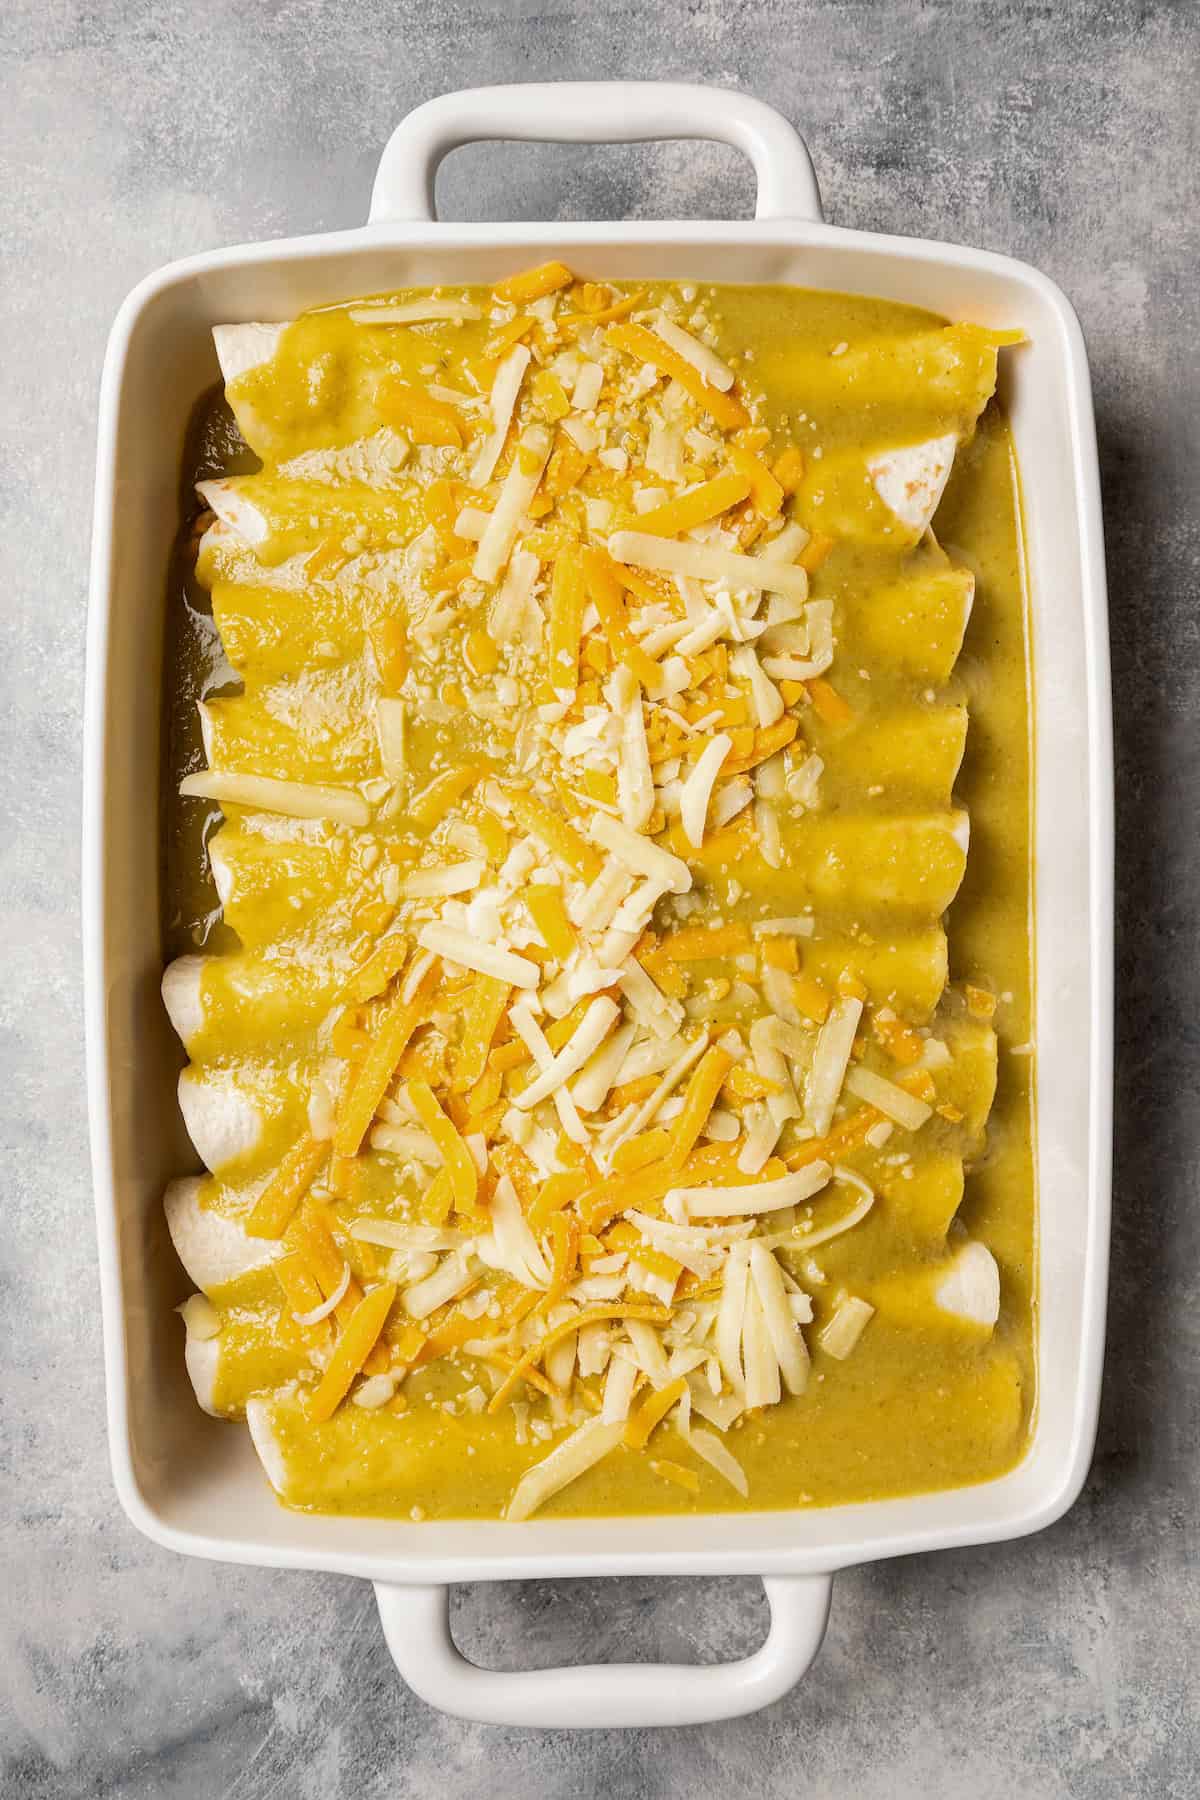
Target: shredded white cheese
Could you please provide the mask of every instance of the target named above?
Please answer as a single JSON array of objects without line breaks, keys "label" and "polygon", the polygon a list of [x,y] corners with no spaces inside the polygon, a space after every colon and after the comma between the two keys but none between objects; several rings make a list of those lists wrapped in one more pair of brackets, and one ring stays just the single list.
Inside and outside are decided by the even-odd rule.
[{"label": "shredded white cheese", "polygon": [[489,626],[492,637],[501,644],[514,640],[535,651],[541,641],[542,616],[534,596],[540,570],[538,557],[518,546],[511,554],[505,575],[491,608]]},{"label": "shredded white cheese", "polygon": [[754,647],[742,644],[733,652],[729,660],[730,669],[738,678],[748,681],[755,710],[756,722],[760,728],[766,728],[776,723],[785,710],[783,698],[763,668]]},{"label": "shredded white cheese", "polygon": [[846,1295],[840,1298],[833,1314],[818,1335],[818,1341],[824,1352],[842,1361],[851,1354],[876,1309],[860,1297]]},{"label": "shredded white cheese", "polygon": [[810,915],[796,915],[794,916],[775,916],[753,922],[751,926],[752,935],[756,937],[776,935],[803,937],[807,938],[813,935],[815,927],[814,918]]},{"label": "shredded white cheese", "polygon": [[820,1029],[808,1081],[806,1097],[806,1122],[817,1136],[824,1136],[830,1129],[834,1111],[840,1096],[863,1008],[860,999],[845,995],[834,1004]]},{"label": "shredded white cheese", "polygon": [[624,1429],[623,1422],[611,1422],[600,1416],[587,1420],[520,1479],[505,1514],[511,1522],[529,1518],[544,1502],[594,1465],[618,1445]]},{"label": "shredded white cheese", "polygon": [[603,366],[597,362],[585,362],[580,367],[573,386],[571,397],[572,406],[576,411],[586,413],[592,411],[598,402],[603,384],[604,374]]},{"label": "shredded white cheese", "polygon": [[349,308],[349,317],[354,324],[370,325],[412,324],[426,322],[479,320],[482,316],[480,308],[469,302],[452,298],[431,297],[393,305],[385,304]]},{"label": "shredded white cheese", "polygon": [[467,933],[442,924],[434,923],[422,927],[417,939],[421,947],[475,972],[492,976],[511,985],[524,988],[535,988],[541,979],[538,965],[513,953],[473,940]]},{"label": "shredded white cheese", "polygon": [[618,795],[623,824],[632,831],[640,831],[648,822],[654,806],[654,783],[646,737],[641,691],[635,676],[625,665],[618,665],[606,687],[606,697],[619,724]]},{"label": "shredded white cheese", "polygon": [[524,432],[477,551],[472,567],[477,579],[489,583],[496,581],[505,567],[519,531],[522,517],[535,494],[550,454],[551,441],[549,432],[539,426],[532,426]]},{"label": "shredded white cheese", "polygon": [[784,1207],[799,1204],[811,1197],[829,1182],[833,1171],[828,1163],[816,1160],[798,1170],[769,1181],[718,1187],[712,1186],[671,1189],[666,1198],[666,1205],[681,1208],[689,1218],[708,1218],[752,1215],[772,1212]]},{"label": "shredded white cheese", "polygon": [[623,1357],[612,1357],[609,1363],[603,1396],[601,1418],[605,1424],[621,1426],[628,1417],[631,1399],[639,1371],[634,1363]]},{"label": "shredded white cheese", "polygon": [[684,784],[680,799],[680,815],[685,834],[694,848],[698,849],[702,846],[707,816],[713,789],[721,770],[733,747],[732,738],[726,733],[720,733],[711,739]]},{"label": "shredded white cheese", "polygon": [[724,584],[735,591],[761,592],[766,587],[806,599],[808,591],[808,576],[801,567],[776,563],[726,550],[718,546],[664,538],[629,530],[622,530],[612,534],[609,545],[611,554],[619,561],[638,567]]},{"label": "shredded white cheese", "polygon": [[438,1308],[454,1300],[475,1281],[476,1258],[464,1251],[455,1251],[446,1256],[435,1272],[407,1288],[401,1299],[406,1312],[412,1317],[418,1319],[426,1317]]},{"label": "shredded white cheese", "polygon": [[751,1274],[766,1328],[786,1386],[793,1395],[803,1393],[808,1384],[809,1358],[802,1333],[790,1309],[782,1275],[774,1254],[759,1242],[752,1242],[749,1247]]},{"label": "shredded white cheese", "polygon": [[453,865],[417,869],[401,880],[400,894],[406,898],[443,897],[476,890],[483,877],[485,866],[481,860],[473,859]]},{"label": "shredded white cheese", "polygon": [[637,835],[622,822],[606,814],[596,812],[590,817],[589,828],[592,839],[633,873],[661,881],[671,893],[680,894],[689,892],[692,886],[692,876],[687,864],[646,837]]},{"label": "shredded white cheese", "polygon": [[888,1079],[860,1065],[856,1065],[849,1070],[844,1085],[856,1097],[873,1106],[896,1123],[909,1130],[917,1130],[928,1120],[933,1110],[929,1105]]},{"label": "shredded white cheese", "polygon": [[302,819],[325,819],[351,827],[366,827],[371,821],[371,808],[361,796],[348,789],[209,769],[184,777],[179,786],[180,795],[208,799],[223,805],[231,804]]},{"label": "shredded white cheese", "polygon": [[524,377],[531,358],[531,351],[525,346],[518,343],[501,363],[494,379],[489,403],[492,425],[491,430],[481,445],[469,477],[471,486],[481,488],[490,481],[503,448]]},{"label": "shredded white cheese", "polygon": [[676,324],[663,313],[659,313],[654,322],[654,331],[679,356],[699,372],[706,383],[724,393],[731,388],[735,379],[733,370],[703,343]]},{"label": "shredded white cheese", "polygon": [[515,1104],[522,1110],[528,1110],[553,1094],[574,1075],[580,1071],[597,1050],[620,1016],[620,1008],[609,997],[601,996],[593,1001],[572,1036],[533,1082],[516,1097]]},{"label": "shredded white cheese", "polygon": [[[555,1057],[540,1027],[533,1016],[528,1000],[523,1000],[509,1010],[509,1021],[528,1049],[541,1074],[545,1077],[555,1066]],[[560,1081],[552,1085],[550,1092],[563,1129],[574,1142],[588,1144],[589,1136],[572,1098]]]},{"label": "shredded white cheese", "polygon": [[406,746],[406,708],[403,700],[381,696],[375,699],[375,726],[381,761],[385,775],[393,782],[404,779],[407,767]]}]

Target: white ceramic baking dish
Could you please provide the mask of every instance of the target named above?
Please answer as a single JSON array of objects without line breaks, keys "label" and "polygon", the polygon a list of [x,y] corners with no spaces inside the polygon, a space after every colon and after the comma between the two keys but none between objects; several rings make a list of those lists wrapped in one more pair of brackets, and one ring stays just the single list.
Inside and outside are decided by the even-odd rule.
[{"label": "white ceramic baking dish", "polygon": [[[575,84],[484,89],[441,97],[408,116],[384,150],[365,228],[214,252],[176,263],[143,281],[125,301],[112,331],[103,377],[88,646],[84,917],[89,1081],[113,1469],[121,1500],[133,1522],[156,1542],[193,1556],[352,1574],[375,1582],[386,1636],[402,1675],[433,1705],[476,1719],[538,1725],[684,1724],[743,1714],[782,1695],[808,1667],[823,1637],[834,1570],[872,1559],[1015,1537],[1051,1524],[1077,1497],[1092,1453],[1101,1369],[1110,1203],[1112,826],[1108,648],[1097,462],[1087,363],[1079,326],[1062,292],[1030,266],[974,250],[826,226],[808,153],[788,123],[761,103],[731,92],[661,84]],[[596,277],[782,282],[875,295],[993,326],[1024,326],[1030,346],[1004,359],[1004,394],[1021,461],[1035,642],[1039,1256],[1038,1406],[1031,1444],[1021,1464],[1001,1479],[960,1490],[834,1509],[688,1518],[421,1524],[292,1514],[275,1503],[245,1432],[206,1418],[192,1401],[173,1307],[186,1291],[162,1224],[164,1183],[193,1162],[175,1103],[178,1050],[159,1003],[158,778],[165,568],[177,519],[181,441],[191,405],[218,374],[209,332],[214,322],[293,317],[301,308],[409,283],[484,281],[553,254]],[[610,1666],[498,1675],[465,1662],[448,1635],[447,1584],[466,1580],[615,1575],[747,1574],[764,1576],[773,1617],[767,1642],[752,1658],[718,1667]],[[723,139],[750,155],[759,177],[753,222],[449,225],[435,222],[433,176],[444,153],[473,139],[640,140]]]}]

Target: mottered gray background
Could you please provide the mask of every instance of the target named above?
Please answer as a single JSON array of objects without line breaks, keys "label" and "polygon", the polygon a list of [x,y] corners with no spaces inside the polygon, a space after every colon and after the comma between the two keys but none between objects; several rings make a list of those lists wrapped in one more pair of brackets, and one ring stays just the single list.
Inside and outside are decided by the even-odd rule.
[{"label": "mottered gray background", "polygon": [[[1192,1797],[1199,1789],[1197,1488],[1199,1037],[1198,663],[1200,13],[1190,1],[1009,0],[438,0],[8,0],[0,13],[0,541],[4,542],[0,724],[6,827],[0,834],[0,1130],[6,1176],[0,1237],[0,1791],[12,1800],[217,1800],[728,1795],[906,1800]],[[77,843],[86,564],[97,383],[105,335],[123,293],[153,266],[209,246],[359,223],[380,147],[402,113],[436,92],[489,81],[606,76],[707,80],[746,88],[777,106],[809,136],[831,222],[969,242],[1028,258],[1060,282],[1079,309],[1093,359],[1110,565],[1117,726],[1119,959],[1116,1214],[1107,1378],[1097,1458],[1083,1499],[1060,1525],[1025,1543],[873,1567],[838,1579],[827,1647],[806,1683],[765,1713],[736,1723],[656,1734],[503,1732],[438,1717],[401,1687],[387,1658],[369,1589],[354,1581],[188,1563],[143,1542],[117,1509],[107,1465],[81,1046]],[[497,1667],[589,1656],[714,1660],[748,1652],[766,1627],[754,1582],[551,1584],[462,1590],[454,1617],[463,1648]],[[474,149],[449,159],[438,191],[450,218],[740,216],[752,208],[751,173],[732,151],[691,144],[645,149]]]}]

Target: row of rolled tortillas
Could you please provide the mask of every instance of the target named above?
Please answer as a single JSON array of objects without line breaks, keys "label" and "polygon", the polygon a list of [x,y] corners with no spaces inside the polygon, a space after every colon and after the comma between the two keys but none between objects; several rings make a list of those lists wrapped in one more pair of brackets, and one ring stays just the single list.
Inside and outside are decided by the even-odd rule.
[{"label": "row of rolled tortillas", "polygon": [[[914,542],[924,535],[939,505],[952,470],[958,442],[957,434],[951,432],[913,443],[883,447],[867,458],[867,470],[877,495]],[[251,370],[272,360],[288,324],[248,323],[215,326],[212,337],[226,387]],[[218,518],[251,545],[262,543],[268,534],[268,521],[235,481],[216,478],[198,484],[198,491]]]},{"label": "row of rolled tortillas", "polygon": [[[212,1292],[266,1267],[278,1252],[276,1244],[246,1238],[237,1222],[201,1203],[202,1178],[189,1178],[171,1183],[164,1200],[168,1227],[180,1261],[200,1293]],[[184,1121],[201,1161],[215,1175],[252,1152],[261,1140],[265,1119],[253,1095],[228,1071],[188,1066],[179,1079],[179,1099]],[[867,459],[868,474],[878,496],[914,541],[924,534],[941,499],[953,465],[958,440],[952,432],[916,443],[884,449]],[[998,1271],[983,1245],[967,1243],[945,1264],[936,1289],[937,1303],[949,1313],[984,1324],[994,1323],[998,1308]],[[215,327],[213,339],[225,384],[273,359],[286,324],[250,323]],[[204,1025],[203,975],[206,958],[189,954],[170,964],[163,977],[163,1004],[185,1049]],[[234,481],[216,480],[199,484],[200,493],[222,524],[253,547],[267,537],[268,521]],[[220,1352],[220,1336],[204,1337],[189,1332],[186,1356],[188,1370],[200,1404],[212,1412]],[[271,1446],[265,1408],[258,1407],[254,1421],[256,1446],[270,1468]],[[227,902],[229,877],[214,856],[214,878],[222,904]]]}]

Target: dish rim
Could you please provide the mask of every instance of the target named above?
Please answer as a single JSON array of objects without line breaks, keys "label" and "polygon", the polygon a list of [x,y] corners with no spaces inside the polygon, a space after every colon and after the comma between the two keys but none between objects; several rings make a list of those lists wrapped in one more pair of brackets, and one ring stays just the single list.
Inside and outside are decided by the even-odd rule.
[{"label": "dish rim", "polygon": [[[88,627],[85,755],[83,923],[90,1128],[99,1243],[110,1452],[118,1495],[133,1524],[156,1543],[186,1554],[234,1562],[338,1571],[392,1582],[614,1574],[815,1573],[883,1557],[1022,1536],[1050,1525],[1071,1506],[1085,1481],[1095,1438],[1103,1355],[1111,1180],[1112,938],[1112,762],[1103,548],[1095,438],[1085,347],[1078,322],[1063,292],[1041,272],[1012,258],[931,240],[849,230],[813,220],[598,222],[453,225],[391,222],[211,251],[170,263],[136,285],[117,314],[106,355],[99,413],[99,443]],[[458,1520],[417,1526],[390,1520],[398,1542],[388,1555],[353,1548],[335,1526],[357,1521],[300,1514],[330,1541],[320,1544],[181,1528],[164,1517],[139,1481],[131,1435],[128,1315],[140,1297],[125,1290],[118,1259],[118,1217],[112,1158],[113,1083],[107,1012],[106,921],[108,689],[119,494],[118,423],[133,341],[149,307],[173,290],[233,271],[284,270],[303,259],[344,257],[362,251],[491,252],[653,249],[667,255],[744,247],[792,252],[809,248],[920,262],[1017,283],[1050,309],[1060,333],[1078,539],[1087,703],[1089,1026],[1087,1246],[1080,1274],[1080,1351],[1069,1435],[1057,1445],[1038,1493],[1014,1511],[1000,1493],[1031,1462],[1042,1428],[1035,1417],[1024,1458],[1014,1471],[988,1482],[882,1501],[778,1512],[698,1515],[703,1521],[737,1520],[738,1545],[699,1547],[653,1541],[660,1519],[535,1521],[526,1527]],[[848,1528],[798,1545],[754,1543],[759,1526],[813,1517]],[[581,1535],[613,1524],[645,1542],[590,1549]],[[954,1500],[989,1490],[997,1507],[954,1523]],[[919,1505],[930,1522],[888,1529],[887,1512]],[[481,1538],[482,1548],[454,1548],[455,1536]],[[501,1531],[513,1547],[489,1543]]]}]

